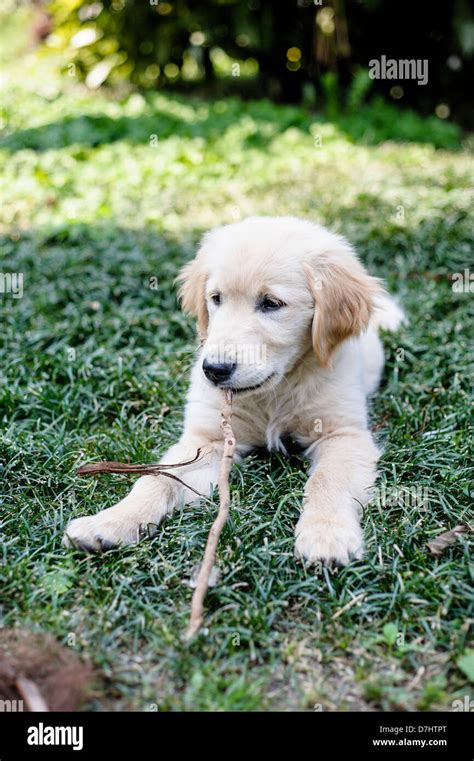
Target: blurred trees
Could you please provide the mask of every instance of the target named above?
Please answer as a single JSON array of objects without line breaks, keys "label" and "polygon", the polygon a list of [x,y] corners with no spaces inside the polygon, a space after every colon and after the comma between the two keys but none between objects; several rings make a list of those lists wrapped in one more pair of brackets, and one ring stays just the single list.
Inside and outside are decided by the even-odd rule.
[{"label": "blurred trees", "polygon": [[354,97],[354,86],[362,97],[360,72],[367,72],[369,61],[382,55],[397,59],[429,59],[429,79],[427,85],[418,85],[416,81],[368,80],[365,87],[430,114],[442,105],[439,115],[444,117],[452,113],[466,123],[472,118],[466,106],[466,94],[473,79],[474,21],[468,0],[460,0],[424,6],[392,0],[200,0],[106,0],[86,2],[82,0],[53,0],[48,5],[54,23],[46,45],[66,51],[69,64],[92,87],[124,79],[142,87],[180,86],[220,93],[236,90],[244,94],[296,102],[303,98],[310,102],[323,98],[337,107]]}]

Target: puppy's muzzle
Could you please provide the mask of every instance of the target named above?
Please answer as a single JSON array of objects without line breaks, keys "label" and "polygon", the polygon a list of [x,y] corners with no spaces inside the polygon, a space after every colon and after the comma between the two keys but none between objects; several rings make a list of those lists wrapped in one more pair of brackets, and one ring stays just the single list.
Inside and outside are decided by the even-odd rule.
[{"label": "puppy's muzzle", "polygon": [[236,369],[236,363],[211,363],[205,358],[202,365],[203,372],[208,379],[216,385],[228,382]]}]

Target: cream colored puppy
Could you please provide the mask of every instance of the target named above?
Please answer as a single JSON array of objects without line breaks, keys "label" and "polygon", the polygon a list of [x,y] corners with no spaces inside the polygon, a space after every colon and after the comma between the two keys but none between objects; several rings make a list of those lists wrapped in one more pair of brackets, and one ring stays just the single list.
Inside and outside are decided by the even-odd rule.
[{"label": "cream colored puppy", "polygon": [[379,453],[368,426],[367,397],[377,389],[383,365],[383,352],[376,328],[396,329],[404,314],[383,290],[381,282],[368,274],[346,240],[313,223],[290,217],[254,217],[208,232],[195,259],[185,266],[180,275],[180,296],[184,310],[196,317],[202,346],[192,373],[182,436],[161,461],[171,463],[190,460],[200,447],[204,454],[197,462],[175,471],[195,492],[163,476],[142,476],[121,502],[93,516],[74,519],[67,527],[65,542],[87,551],[100,551],[118,544],[130,544],[153,532],[162,518],[177,507],[197,499],[195,491],[208,496],[217,480],[223,445],[220,427],[221,388],[234,389],[233,424],[239,458],[258,446],[284,450],[282,438],[290,435],[303,447],[312,467],[303,495],[301,516],[296,526],[296,554],[311,563],[321,560],[343,564],[362,555],[361,509],[369,499]]}]

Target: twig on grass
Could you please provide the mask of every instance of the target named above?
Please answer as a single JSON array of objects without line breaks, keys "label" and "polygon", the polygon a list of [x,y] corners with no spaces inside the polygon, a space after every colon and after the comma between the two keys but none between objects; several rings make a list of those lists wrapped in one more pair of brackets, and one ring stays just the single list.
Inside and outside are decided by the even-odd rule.
[{"label": "twig on grass", "polygon": [[345,612],[355,605],[361,602],[364,597],[366,596],[367,592],[363,592],[354,597],[340,609],[338,609],[332,617],[332,620],[335,620]]},{"label": "twig on grass", "polygon": [[[236,443],[231,425],[232,409],[232,389],[225,389],[222,396],[221,425],[224,437],[224,446],[218,481],[219,505],[218,513],[209,533],[204,555],[197,578],[195,589],[192,596],[190,618],[185,637],[188,641],[198,632],[202,625],[204,614],[204,599],[208,590],[211,573],[214,566],[218,541],[223,528],[228,519],[230,504],[230,493],[229,478],[234,456]],[[177,476],[167,471],[173,468],[189,465],[200,459],[203,450],[198,449],[195,457],[190,460],[172,464],[132,464],[113,461],[105,461],[85,464],[77,469],[77,475],[84,476],[92,476],[104,473],[118,473],[162,475],[177,481],[200,497],[205,497],[183,481]]]},{"label": "twig on grass", "polygon": [[192,597],[190,618],[185,637],[188,640],[192,639],[202,626],[204,614],[204,599],[208,589],[211,572],[214,566],[218,541],[223,528],[228,519],[230,504],[230,496],[229,477],[235,451],[235,438],[231,427],[232,407],[232,393],[231,389],[226,389],[223,395],[221,415],[221,425],[224,436],[224,447],[219,476],[218,480],[219,508],[217,516],[210,530],[203,559],[197,579],[196,586]]},{"label": "twig on grass", "polygon": [[168,469],[185,466],[192,464],[200,459],[203,450],[199,448],[196,454],[192,459],[177,463],[169,464],[165,463],[143,464],[133,464],[114,461],[102,461],[95,463],[89,463],[79,467],[76,471],[76,475],[83,476],[96,475],[104,473],[120,474],[124,473],[146,475],[163,475],[177,481],[200,497],[205,497],[186,483],[176,475],[168,472]]}]

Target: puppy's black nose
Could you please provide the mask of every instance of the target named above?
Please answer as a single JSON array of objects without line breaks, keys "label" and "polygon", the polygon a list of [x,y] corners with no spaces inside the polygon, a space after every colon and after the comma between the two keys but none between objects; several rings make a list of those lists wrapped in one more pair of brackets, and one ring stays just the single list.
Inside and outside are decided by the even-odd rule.
[{"label": "puppy's black nose", "polygon": [[211,363],[206,359],[204,359],[202,367],[203,371],[207,378],[217,385],[229,380],[233,373],[236,367],[236,363]]}]

